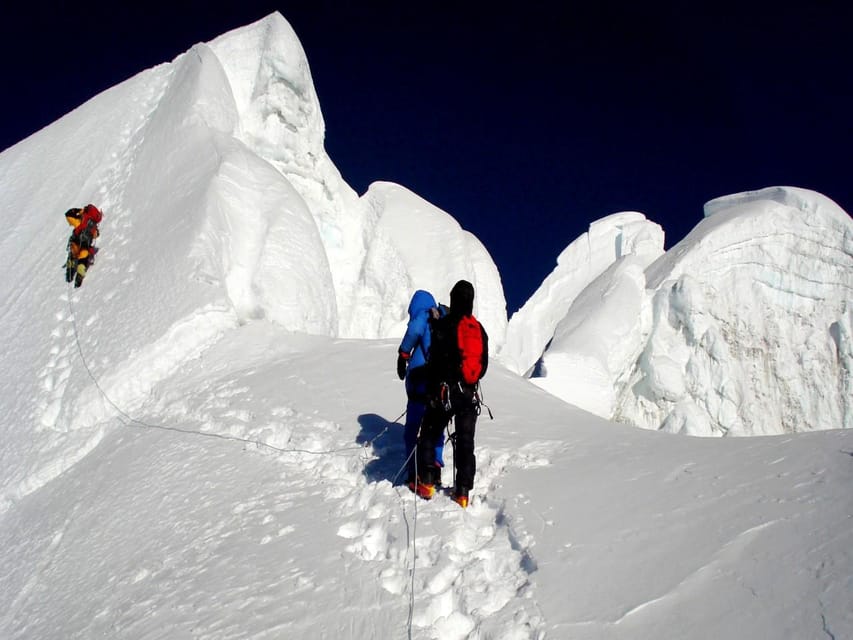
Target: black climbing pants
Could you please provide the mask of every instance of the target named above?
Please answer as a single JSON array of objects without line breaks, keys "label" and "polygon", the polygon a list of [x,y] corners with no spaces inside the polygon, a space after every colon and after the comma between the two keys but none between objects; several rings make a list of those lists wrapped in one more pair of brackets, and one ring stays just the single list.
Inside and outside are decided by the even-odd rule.
[{"label": "black climbing pants", "polygon": [[476,469],[476,460],[474,450],[474,437],[479,408],[474,386],[457,384],[450,387],[450,411],[446,410],[439,400],[432,400],[428,405],[424,417],[418,444],[418,474],[423,482],[433,484],[435,480],[435,445],[452,417],[454,420],[454,434],[453,449],[455,472],[455,488],[472,490]]}]

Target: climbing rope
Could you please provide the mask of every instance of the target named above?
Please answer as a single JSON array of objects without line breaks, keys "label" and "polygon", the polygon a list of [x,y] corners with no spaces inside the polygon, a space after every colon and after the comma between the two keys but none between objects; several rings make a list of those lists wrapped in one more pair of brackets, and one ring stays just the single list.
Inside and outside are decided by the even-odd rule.
[{"label": "climbing rope", "polygon": [[72,301],[71,291],[69,289],[68,298],[69,309],[76,346],[85,370],[100,394],[109,405],[113,407],[120,416],[119,421],[125,426],[132,426],[173,432],[209,438],[232,441],[253,445],[259,448],[264,448],[281,453],[301,453],[311,455],[328,455],[350,451],[363,451],[369,447],[389,429],[389,424],[378,434],[360,445],[349,446],[325,450],[311,450],[299,448],[282,448],[260,440],[232,435],[200,431],[149,423],[138,419],[131,416],[113,401],[102,387],[88,364],[82,349],[81,342]]},{"label": "climbing rope", "polygon": [[[360,446],[350,446],[320,451],[297,448],[284,448],[275,446],[260,440],[211,432],[205,432],[164,425],[153,424],[134,418],[113,401],[100,384],[86,360],[82,347],[72,300],[72,293],[69,286],[68,303],[76,347],[82,363],[89,377],[102,397],[120,415],[119,422],[124,426],[162,430],[197,436],[238,442],[272,450],[281,453],[301,453],[313,455],[328,455],[355,450],[363,451],[372,446],[375,441],[388,431],[391,424],[395,424],[406,415],[406,409],[394,420],[390,422],[377,434]],[[412,492],[414,506],[411,537],[412,555],[407,624],[408,639],[411,640],[415,600],[415,584],[417,545],[417,506],[418,496]],[[415,475],[417,478],[417,445],[392,480],[393,485],[414,457]]]}]

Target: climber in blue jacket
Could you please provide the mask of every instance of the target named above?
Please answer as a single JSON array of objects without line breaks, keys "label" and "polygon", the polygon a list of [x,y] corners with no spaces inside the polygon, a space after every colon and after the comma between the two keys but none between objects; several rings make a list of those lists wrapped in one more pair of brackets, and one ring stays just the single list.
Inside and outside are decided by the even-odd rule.
[{"label": "climber in blue jacket", "polygon": [[[417,443],[419,429],[426,409],[427,397],[426,363],[428,358],[431,339],[430,320],[439,318],[446,313],[446,309],[437,305],[433,295],[423,290],[417,290],[413,295],[408,308],[409,321],[398,351],[397,372],[400,379],[405,381],[405,387],[407,395],[407,409],[404,430],[404,440],[408,474],[407,483],[413,490],[416,482],[414,449]],[[435,462],[437,469],[436,474],[440,482],[441,469],[443,465],[444,433],[435,444]]]}]

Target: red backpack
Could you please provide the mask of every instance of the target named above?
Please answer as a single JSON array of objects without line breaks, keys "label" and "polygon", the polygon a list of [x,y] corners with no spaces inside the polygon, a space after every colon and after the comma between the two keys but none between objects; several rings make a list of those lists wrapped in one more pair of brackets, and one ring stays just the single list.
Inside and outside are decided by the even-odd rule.
[{"label": "red backpack", "polygon": [[474,315],[462,316],[457,328],[457,341],[461,358],[461,372],[463,381],[468,384],[476,384],[483,375],[483,352],[486,347],[484,343],[482,327]]}]

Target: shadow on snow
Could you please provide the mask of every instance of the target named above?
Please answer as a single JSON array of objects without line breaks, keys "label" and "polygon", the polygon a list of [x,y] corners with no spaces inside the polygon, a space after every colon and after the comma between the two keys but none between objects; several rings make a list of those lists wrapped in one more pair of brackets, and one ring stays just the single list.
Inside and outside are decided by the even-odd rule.
[{"label": "shadow on snow", "polygon": [[383,417],[376,414],[363,414],[357,418],[361,429],[355,441],[363,446],[372,442],[374,458],[365,465],[364,474],[369,482],[377,482],[386,480],[394,484],[403,484],[406,478],[404,467],[405,457],[405,449],[403,441],[403,424],[398,422],[391,422]]}]

